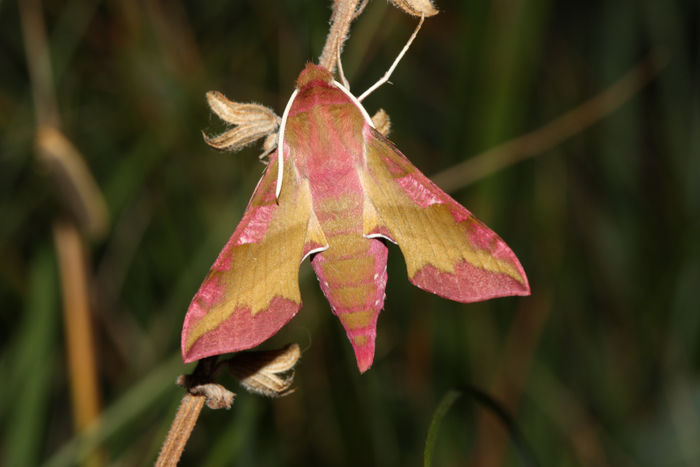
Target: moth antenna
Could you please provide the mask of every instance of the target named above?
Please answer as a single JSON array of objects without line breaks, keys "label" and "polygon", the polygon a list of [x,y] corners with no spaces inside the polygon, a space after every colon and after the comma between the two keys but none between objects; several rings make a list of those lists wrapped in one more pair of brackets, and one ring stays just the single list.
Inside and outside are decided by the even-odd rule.
[{"label": "moth antenna", "polygon": [[381,78],[372,86],[360,96],[357,100],[361,102],[370,94],[379,87],[388,81],[389,78],[398,64],[400,60],[401,60],[415,38],[423,23],[425,15],[421,15],[421,18],[415,30],[404,47],[395,60],[392,65],[382,78]]},{"label": "moth antenna", "polygon": [[284,138],[287,120],[293,101],[298,93],[298,89],[295,89],[290,98],[285,108],[279,130],[278,149],[278,170],[275,195],[276,199],[278,199],[281,191],[283,177],[284,163]]},{"label": "moth antenna", "polygon": [[344,73],[341,60],[341,46],[340,42],[338,42],[338,46],[336,51],[337,53],[337,61],[339,76],[344,87],[349,91],[350,87],[348,82],[344,74]]}]

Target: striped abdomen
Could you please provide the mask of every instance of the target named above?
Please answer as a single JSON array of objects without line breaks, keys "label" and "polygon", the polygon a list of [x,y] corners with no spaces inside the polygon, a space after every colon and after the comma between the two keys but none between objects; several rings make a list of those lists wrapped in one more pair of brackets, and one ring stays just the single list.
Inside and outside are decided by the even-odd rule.
[{"label": "striped abdomen", "polygon": [[329,248],[315,256],[312,261],[312,265],[319,279],[320,285],[334,312],[341,321],[354,348],[360,370],[364,372],[372,363],[374,352],[377,318],[383,307],[387,277],[386,268],[387,248],[381,240],[364,238],[363,233],[362,209],[364,200],[361,192],[347,192],[335,198],[314,199],[315,211],[328,242]]}]

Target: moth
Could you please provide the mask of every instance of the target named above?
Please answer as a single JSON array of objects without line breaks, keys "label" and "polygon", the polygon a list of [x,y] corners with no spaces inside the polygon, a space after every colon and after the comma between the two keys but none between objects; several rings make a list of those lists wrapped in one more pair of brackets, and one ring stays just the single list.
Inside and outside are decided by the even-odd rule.
[{"label": "moth", "polygon": [[182,354],[186,363],[205,357],[252,348],[272,336],[298,312],[302,305],[298,283],[299,264],[308,257],[334,314],[339,318],[352,345],[360,372],[366,371],[373,363],[377,320],[384,305],[387,276],[387,240],[398,244],[405,259],[409,280],[419,288],[464,303],[511,295],[529,295],[530,289],[521,264],[506,243],[468,211],[424,176],[395,146],[378,131],[361,103],[321,65],[308,64],[300,75],[281,121],[277,146],[238,226],[219,256],[189,306],[182,334]]}]

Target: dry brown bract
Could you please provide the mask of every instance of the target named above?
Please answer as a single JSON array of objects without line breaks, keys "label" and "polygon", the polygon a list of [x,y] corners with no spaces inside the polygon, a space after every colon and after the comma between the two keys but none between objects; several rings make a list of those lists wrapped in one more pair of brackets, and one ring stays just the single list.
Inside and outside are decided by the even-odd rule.
[{"label": "dry brown bract", "polygon": [[[277,397],[291,394],[294,390],[289,389],[293,381],[294,375],[293,369],[300,357],[300,348],[295,342],[277,350],[239,353],[228,361],[229,370],[234,377],[239,380],[240,384],[249,391],[271,397]],[[292,373],[282,376],[283,374],[290,371]]]},{"label": "dry brown bract", "polygon": [[428,17],[436,15],[439,12],[434,7],[431,0],[390,0],[393,4],[407,13],[414,16],[421,17],[421,16]]},{"label": "dry brown bract", "polygon": [[215,149],[225,151],[237,151],[261,138],[275,133],[279,125],[280,119],[271,109],[258,104],[244,104],[230,101],[222,94],[216,91],[207,92],[207,100],[212,111],[225,122],[235,127],[218,136],[210,138],[203,133],[206,142]]},{"label": "dry brown bract", "polygon": [[379,133],[386,137],[390,130],[391,126],[390,119],[387,113],[383,109],[379,109],[372,118],[372,122]]},{"label": "dry brown bract", "polygon": [[198,381],[198,377],[194,375],[182,375],[177,378],[176,384],[186,389],[190,394],[198,396],[205,396],[207,406],[212,409],[230,409],[235,395],[234,393],[228,390],[221,385],[213,382],[202,382]]}]

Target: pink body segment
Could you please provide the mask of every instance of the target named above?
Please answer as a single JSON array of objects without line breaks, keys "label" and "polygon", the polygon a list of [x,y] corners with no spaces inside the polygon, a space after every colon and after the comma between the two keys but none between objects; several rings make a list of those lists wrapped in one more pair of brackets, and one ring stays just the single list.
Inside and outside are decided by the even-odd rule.
[{"label": "pink body segment", "polygon": [[[328,248],[312,257],[312,265],[324,294],[343,325],[354,349],[361,372],[367,371],[373,360],[377,319],[384,304],[386,281],[387,248],[382,240],[366,238],[363,234],[363,216],[365,201],[365,193],[358,173],[365,169],[364,154],[363,127],[366,123],[358,110],[346,95],[326,81],[312,80],[298,84],[300,91],[290,111],[287,124],[287,142],[291,161],[296,167],[301,178],[309,179],[312,196],[312,209],[328,242]],[[303,140],[294,135],[304,135]]]}]

